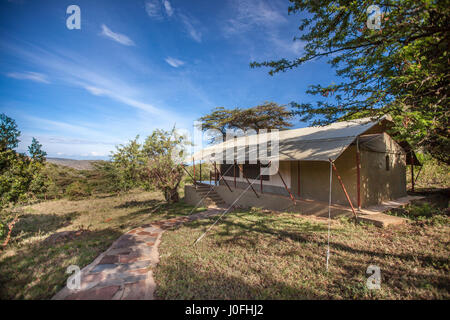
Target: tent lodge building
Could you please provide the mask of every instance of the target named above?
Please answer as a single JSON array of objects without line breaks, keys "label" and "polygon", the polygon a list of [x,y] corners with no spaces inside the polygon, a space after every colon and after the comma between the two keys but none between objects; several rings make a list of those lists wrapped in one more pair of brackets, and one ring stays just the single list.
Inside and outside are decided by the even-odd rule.
[{"label": "tent lodge building", "polygon": [[[333,214],[349,213],[407,196],[407,187],[406,183],[407,165],[420,165],[411,148],[405,143],[398,143],[386,132],[392,123],[386,115],[375,122],[368,118],[335,123],[322,127],[311,127],[289,130],[279,131],[279,171],[272,175],[260,175],[260,162],[249,163],[249,152],[247,137],[237,137],[232,145],[235,161],[222,161],[221,164],[212,162],[215,166],[211,185],[195,181],[193,185],[185,185],[185,199],[188,204],[197,205],[203,201],[206,206],[208,199],[221,204],[263,208],[281,211],[285,210],[302,212],[306,214],[323,215],[328,214],[328,205],[330,194],[330,171],[332,171],[331,200]],[[221,145],[210,146],[191,156],[190,161],[211,161],[216,156],[217,146],[225,149],[230,148],[226,141]],[[246,144],[246,161],[237,161],[236,151],[240,144]]]}]

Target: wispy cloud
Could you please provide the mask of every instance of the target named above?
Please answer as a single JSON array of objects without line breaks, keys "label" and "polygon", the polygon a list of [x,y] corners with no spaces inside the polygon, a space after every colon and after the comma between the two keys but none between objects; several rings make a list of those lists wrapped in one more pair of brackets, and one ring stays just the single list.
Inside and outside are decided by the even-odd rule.
[{"label": "wispy cloud", "polygon": [[223,31],[225,36],[230,36],[234,34],[248,31],[254,28],[260,27],[267,28],[267,27],[272,28],[284,23],[288,21],[280,8],[263,0],[240,0],[233,2],[233,18],[226,20],[223,26]]},{"label": "wispy cloud", "polygon": [[177,68],[178,67],[184,64],[185,64],[185,62],[175,58],[169,57],[168,56],[165,60],[167,63],[173,67]]},{"label": "wispy cloud", "polygon": [[145,9],[149,17],[153,18],[154,19],[159,19],[157,20],[163,19],[162,11],[161,8],[161,4],[159,0],[154,0],[150,1],[147,1],[145,4]]},{"label": "wispy cloud", "polygon": [[[235,0],[231,2],[232,14],[230,18],[224,20],[221,27],[224,38],[240,38],[245,44],[245,52],[261,57],[280,55],[294,56],[299,54],[303,48],[304,43],[300,41],[293,41],[293,34],[291,39],[286,37],[286,29],[289,25],[287,15],[287,4],[285,7],[279,2],[263,0]],[[270,48],[270,51],[259,48],[261,43],[266,43],[265,47]],[[260,38],[255,39],[253,34],[257,31]]]},{"label": "wispy cloud", "polygon": [[185,14],[180,12],[180,10],[175,10],[174,8],[168,0],[150,0],[145,3],[145,9],[148,15],[152,18],[158,20],[163,20],[165,16],[169,18],[173,16],[177,18],[181,23],[186,32],[194,41],[198,42],[202,42],[202,33],[198,30],[199,22],[194,18]]},{"label": "wispy cloud", "polygon": [[40,73],[34,72],[11,72],[6,74],[8,77],[21,80],[29,80],[37,82],[46,83],[50,83],[47,79],[46,75]]},{"label": "wispy cloud", "polygon": [[101,34],[102,35],[111,39],[117,42],[127,46],[134,46],[135,44],[130,38],[125,35],[111,31],[107,26],[103,24],[101,27],[102,27],[102,31]]},{"label": "wispy cloud", "polygon": [[198,42],[202,42],[202,32],[198,31],[196,27],[194,27],[194,24],[198,24],[198,23],[195,19],[184,14],[179,14],[179,16],[184,27],[187,33],[194,41]]},{"label": "wispy cloud", "polygon": [[173,16],[174,12],[174,10],[171,4],[168,0],[150,0],[145,2],[145,9],[149,17],[154,18],[152,19],[160,20],[164,19],[164,14],[169,17]]},{"label": "wispy cloud", "polygon": [[166,12],[169,17],[172,16],[174,11],[169,1],[168,0],[164,0],[163,2],[164,8]]}]

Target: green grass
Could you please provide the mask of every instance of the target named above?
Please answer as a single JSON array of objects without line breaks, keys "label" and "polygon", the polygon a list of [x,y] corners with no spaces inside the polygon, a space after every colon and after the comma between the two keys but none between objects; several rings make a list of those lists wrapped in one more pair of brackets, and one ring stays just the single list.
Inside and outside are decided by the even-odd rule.
[{"label": "green grass", "polygon": [[[13,229],[11,240],[6,249],[0,252],[0,299],[49,299],[59,290],[63,287],[68,276],[65,271],[68,266],[74,264],[81,268],[89,264],[101,253],[105,250],[122,234],[131,229],[152,221],[172,218],[181,215],[187,215],[193,207],[181,203],[169,205],[164,202],[162,196],[158,193],[136,191],[118,196],[100,195],[79,201],[61,200],[54,200],[19,208],[21,212],[20,219]],[[59,235],[70,230],[69,236],[59,241],[48,241],[49,237]],[[195,211],[201,211],[205,208],[199,208]]]},{"label": "green grass", "polygon": [[[450,230],[448,217],[443,216],[444,222],[439,224],[424,224],[419,221],[400,226],[382,229],[369,225],[355,225],[344,220],[333,220],[331,225],[330,266],[326,273],[327,227],[326,221],[285,213],[264,212],[255,210],[229,214],[210,231],[196,246],[191,245],[215,219],[199,221],[185,225],[174,231],[163,234],[160,250],[161,259],[155,274],[157,284],[156,295],[159,299],[450,299],[449,252]],[[381,267],[382,282],[380,291],[366,289],[367,267],[372,264]]]}]

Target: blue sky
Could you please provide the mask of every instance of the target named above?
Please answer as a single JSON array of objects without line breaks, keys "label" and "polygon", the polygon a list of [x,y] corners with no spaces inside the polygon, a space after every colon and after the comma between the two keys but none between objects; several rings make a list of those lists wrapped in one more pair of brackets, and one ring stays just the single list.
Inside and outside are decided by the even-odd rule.
[{"label": "blue sky", "polygon": [[[168,129],[175,125],[192,131],[193,122],[216,106],[233,107],[251,107],[267,101],[286,104],[292,101],[312,103],[316,99],[304,93],[310,84],[329,84],[336,78],[333,70],[326,64],[326,60],[313,61],[300,68],[270,77],[265,69],[250,69],[249,62],[285,58],[293,58],[302,54],[303,42],[292,40],[297,34],[301,16],[287,14],[288,1],[252,0],[229,1],[141,0],[132,1],[108,0],[85,1],[81,0],[0,0],[0,111],[15,119],[23,133],[18,151],[24,152],[33,135],[42,143],[49,156],[79,159],[105,159],[117,144],[124,143],[138,134],[145,138],[155,127]],[[69,30],[66,26],[67,6],[77,4],[81,10],[81,30]],[[306,125],[296,122],[296,128]]]}]

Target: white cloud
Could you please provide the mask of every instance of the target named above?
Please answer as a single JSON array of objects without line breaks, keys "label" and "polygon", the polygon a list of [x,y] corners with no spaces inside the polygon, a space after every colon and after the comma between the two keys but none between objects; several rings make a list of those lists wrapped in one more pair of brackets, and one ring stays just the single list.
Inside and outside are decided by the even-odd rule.
[{"label": "white cloud", "polygon": [[193,24],[194,21],[197,25],[197,22],[191,17],[189,17],[183,14],[179,14],[179,16],[189,36],[195,41],[200,43],[202,40],[202,36],[201,32],[196,29]]},{"label": "white cloud", "polygon": [[8,76],[8,77],[21,80],[29,80],[37,82],[46,83],[50,83],[47,79],[47,78],[44,74],[33,72],[21,72],[23,73],[17,72],[13,72],[5,74]]},{"label": "white cloud", "polygon": [[168,16],[171,17],[173,15],[173,11],[174,11],[169,1],[168,0],[164,0],[163,3],[165,10]]},{"label": "white cloud", "polygon": [[157,20],[162,20],[164,17],[164,12],[169,17],[170,17],[174,14],[174,10],[171,4],[168,0],[150,0],[145,3],[145,9],[149,17],[150,17]]},{"label": "white cloud", "polygon": [[162,19],[163,18],[161,10],[161,5],[159,1],[160,0],[153,0],[151,1],[147,1],[145,4],[145,9],[148,15],[152,18],[158,19]]},{"label": "white cloud", "polygon": [[[223,27],[223,32],[226,37],[239,33],[245,32],[253,28],[272,28],[285,23],[287,20],[284,13],[276,6],[268,3],[263,0],[241,0],[232,2],[234,11],[233,18],[227,20]],[[286,12],[287,14],[287,7]]]},{"label": "white cloud", "polygon": [[167,63],[173,67],[177,68],[178,67],[185,64],[186,63],[178,59],[170,57],[167,57],[165,60]]},{"label": "white cloud", "polygon": [[102,35],[111,39],[117,42],[127,46],[133,46],[135,45],[133,41],[128,37],[127,36],[122,34],[116,33],[110,30],[107,26],[103,24],[102,26],[102,30],[101,35]]},{"label": "white cloud", "polygon": [[152,18],[158,20],[163,20],[165,16],[169,17],[176,16],[180,21],[189,36],[195,41],[200,43],[202,40],[202,34],[197,28],[199,22],[192,17],[182,13],[181,14],[179,10],[175,11],[171,4],[168,0],[150,0],[145,3],[145,9],[148,15]]}]

